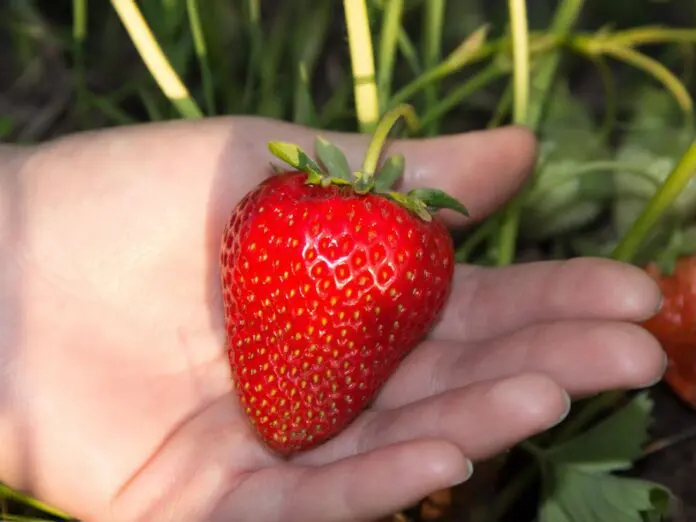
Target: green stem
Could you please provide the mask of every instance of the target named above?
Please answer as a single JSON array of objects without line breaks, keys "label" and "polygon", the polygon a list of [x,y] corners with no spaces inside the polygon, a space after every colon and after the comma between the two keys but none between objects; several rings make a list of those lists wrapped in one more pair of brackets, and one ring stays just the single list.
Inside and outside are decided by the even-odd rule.
[{"label": "green stem", "polygon": [[612,255],[615,260],[630,262],[639,248],[642,242],[665,211],[671,206],[694,175],[696,171],[696,139],[691,144],[676,166],[653,196],[637,219],[617,246]]},{"label": "green stem", "polygon": [[398,40],[399,49],[407,64],[410,68],[412,73],[416,76],[420,76],[423,72],[423,68],[417,54],[415,46],[404,29],[402,27],[399,31]]},{"label": "green stem", "polygon": [[200,16],[199,9],[198,0],[187,0],[186,4],[190,26],[192,33],[194,45],[200,68],[206,106],[209,117],[216,113],[214,95],[213,76],[209,65],[208,52]]},{"label": "green stem", "polygon": [[[513,72],[513,123],[519,125],[527,125],[529,105],[529,70],[530,64],[528,31],[526,5],[525,0],[509,0],[509,11],[511,27],[514,71]],[[497,261],[497,265],[508,265],[514,260],[522,203],[522,197],[516,197],[505,211],[506,217],[502,224],[500,232],[500,241]]]},{"label": "green stem", "polygon": [[382,26],[380,34],[378,69],[378,78],[377,82],[380,99],[380,107],[387,107],[391,93],[396,50],[399,38],[403,8],[403,0],[387,0],[385,3]]},{"label": "green stem", "polygon": [[687,122],[691,120],[693,113],[693,102],[687,89],[672,71],[656,60],[641,53],[628,48],[616,46],[612,46],[603,48],[604,53],[624,62],[642,71],[651,76],[665,87],[672,95],[677,102],[684,113],[685,118]]},{"label": "green stem", "polygon": [[529,107],[529,90],[530,76],[529,71],[530,63],[528,26],[526,4],[526,0],[508,0],[511,28],[513,61],[514,65],[513,76],[513,123],[523,125],[527,123],[527,115]]},{"label": "green stem", "polygon": [[402,117],[406,120],[408,127],[413,130],[419,126],[417,118],[412,106],[407,104],[403,104],[387,112],[379,122],[375,129],[366,153],[361,171],[364,182],[368,182],[373,178],[377,168],[382,149],[391,130],[395,123]]},{"label": "green stem", "polygon": [[515,502],[529,486],[531,482],[535,479],[539,470],[537,466],[529,466],[520,471],[515,478],[511,480],[497,497],[491,508],[486,520],[488,522],[493,522],[498,520],[507,513]]},{"label": "green stem", "polygon": [[512,103],[512,82],[508,82],[508,83],[496,106],[495,110],[487,125],[487,129],[492,129],[500,126],[510,110]]},{"label": "green stem", "polygon": [[[535,131],[539,129],[549,93],[554,81],[560,60],[560,50],[554,49],[535,68],[535,75],[531,87],[532,91],[531,100],[524,101],[523,96],[525,92],[529,95],[529,90],[522,84],[523,78],[516,80],[514,94],[513,119],[515,124],[523,124]],[[520,192],[504,210],[505,216],[498,239],[498,265],[508,265],[514,260],[520,219],[523,203],[528,191],[534,180],[532,179],[526,183]],[[549,36],[558,42],[563,41],[572,28],[584,4],[584,0],[564,0],[557,9],[549,29]],[[513,46],[519,45],[515,42],[515,28],[517,27],[518,39],[523,40],[526,35],[520,34],[526,27],[526,21],[512,19],[511,23],[513,30]],[[509,0],[511,16],[519,18],[525,13],[523,6],[515,6],[515,0]],[[524,57],[518,51],[518,57],[515,61],[515,68],[522,67],[522,73],[529,70],[528,63],[519,63]],[[518,107],[519,102],[526,105],[522,108]]]},{"label": "green stem", "polygon": [[451,92],[438,103],[434,104],[422,117],[420,121],[421,126],[425,127],[428,123],[435,122],[445,114],[455,107],[460,104],[462,100],[488,85],[494,81],[507,74],[509,71],[497,61],[493,61],[482,70]]},{"label": "green stem", "polygon": [[618,99],[612,72],[603,56],[597,56],[592,60],[596,67],[604,87],[605,97],[605,113],[600,132],[602,142],[607,142],[617,119],[618,109]]},{"label": "green stem", "polygon": [[553,445],[557,445],[570,439],[582,431],[602,412],[616,403],[624,396],[624,392],[620,391],[612,391],[600,394],[589,401],[584,408],[560,427],[558,433],[554,438]]},{"label": "green stem", "polygon": [[378,92],[375,78],[374,55],[367,10],[366,0],[343,0],[345,19],[346,23],[354,86],[354,95],[358,122],[361,132],[370,132],[379,118],[380,113]]},{"label": "green stem", "polygon": [[471,254],[479,245],[496,231],[498,225],[498,221],[492,218],[486,220],[468,236],[466,240],[457,248],[455,255],[455,261],[458,263],[463,263],[467,262]]},{"label": "green stem", "polygon": [[261,69],[260,64],[262,60],[264,43],[260,18],[260,0],[246,0],[243,5],[245,10],[246,22],[249,29],[248,33],[250,50],[248,53],[249,59],[242,98],[242,107],[249,107],[252,102],[254,91],[254,86],[256,79],[259,75]]},{"label": "green stem", "polygon": [[52,516],[63,519],[71,519],[71,516],[51,506],[33,498],[16,491],[10,488],[4,484],[0,482],[0,498],[10,499],[40,511]]},{"label": "green stem", "polygon": [[492,44],[488,44],[484,45],[477,51],[471,55],[467,61],[452,66],[449,62],[445,61],[432,68],[426,70],[419,76],[396,92],[392,98],[391,103],[394,105],[405,102],[432,83],[444,78],[460,70],[464,67],[481,61],[496,53],[502,46],[503,41]]},{"label": "green stem", "polygon": [[[440,62],[441,58],[442,31],[446,0],[428,0],[424,5],[424,31],[423,62],[427,70]],[[425,107],[431,107],[436,103],[438,98],[438,82],[430,82],[424,90],[425,100]],[[432,120],[427,124],[423,123],[424,129],[426,135],[433,135],[437,133],[437,120]]]},{"label": "green stem", "polygon": [[182,117],[189,119],[199,119],[203,117],[202,112],[177,73],[164,53],[134,0],[111,0],[111,3],[128,33],[133,43],[154,79],[162,91],[179,112]]},{"label": "green stem", "polygon": [[692,29],[683,29],[648,26],[646,27],[639,27],[617,32],[608,37],[601,36],[605,38],[613,45],[632,47],[648,44],[657,44],[679,42],[696,42],[696,30]]}]

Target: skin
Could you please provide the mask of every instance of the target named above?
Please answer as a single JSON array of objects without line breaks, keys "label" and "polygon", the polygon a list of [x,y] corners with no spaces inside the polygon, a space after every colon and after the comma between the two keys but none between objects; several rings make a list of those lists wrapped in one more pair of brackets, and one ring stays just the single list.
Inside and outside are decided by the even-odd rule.
[{"label": "skin", "polygon": [[[0,479],[89,522],[186,520],[191,521],[325,522],[373,519],[407,506],[435,490],[467,480],[472,462],[484,460],[559,422],[567,414],[570,396],[583,396],[610,389],[646,387],[660,378],[664,370],[664,354],[655,339],[634,323],[654,315],[661,299],[657,285],[638,268],[598,258],[534,263],[496,269],[458,265],[451,297],[442,319],[429,337],[408,357],[369,410],[339,437],[316,449],[284,462],[263,448],[251,432],[230,389],[217,270],[219,239],[228,214],[238,200],[269,173],[265,143],[272,139],[292,141],[311,149],[314,133],[307,129],[256,118],[222,118],[193,123],[175,122],[74,135],[33,148],[0,148],[0,330]],[[452,227],[480,221],[515,193],[531,169],[536,151],[533,136],[519,128],[507,128],[422,141],[394,142],[389,151],[406,153],[406,188],[429,186],[443,189],[466,203],[473,217],[469,221],[444,212]],[[357,167],[367,143],[363,136],[330,134]]]}]

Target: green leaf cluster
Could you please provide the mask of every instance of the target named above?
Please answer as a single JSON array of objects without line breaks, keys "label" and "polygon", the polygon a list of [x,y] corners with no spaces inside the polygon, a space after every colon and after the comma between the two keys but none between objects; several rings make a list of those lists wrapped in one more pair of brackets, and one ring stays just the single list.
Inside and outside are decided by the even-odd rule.
[{"label": "green leaf cluster", "polygon": [[659,521],[668,514],[673,500],[667,489],[653,482],[618,475],[614,473],[630,470],[636,460],[641,458],[644,446],[649,438],[648,431],[652,402],[647,393],[641,392],[613,414],[577,436],[540,452],[538,458],[542,473],[542,497],[538,517],[539,522],[636,522]]}]

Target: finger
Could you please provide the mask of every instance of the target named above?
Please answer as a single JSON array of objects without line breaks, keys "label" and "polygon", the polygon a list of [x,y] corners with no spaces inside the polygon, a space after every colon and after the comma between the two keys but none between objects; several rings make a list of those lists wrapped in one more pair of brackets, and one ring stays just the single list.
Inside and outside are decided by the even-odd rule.
[{"label": "finger", "polygon": [[318,467],[307,467],[290,480],[292,485],[282,505],[282,514],[279,521],[320,522],[370,520],[385,516],[411,505],[434,491],[462,482],[471,475],[471,465],[451,443],[435,440],[413,440],[409,442],[385,446],[372,451]]},{"label": "finger", "polygon": [[[534,135],[521,127],[507,127],[498,129],[425,139],[393,140],[384,151],[390,155],[400,153],[405,155],[405,171],[402,189],[408,190],[418,187],[440,188],[462,202],[469,210],[471,217],[466,220],[450,211],[442,214],[451,224],[472,223],[483,218],[510,198],[519,188],[530,171],[535,160],[536,146]],[[341,148],[346,155],[352,168],[360,168],[370,137],[365,135],[327,132],[257,118],[248,120],[244,127],[252,139],[249,144],[250,150],[256,151],[259,164],[265,165],[273,159],[265,149],[267,140],[291,141],[311,153],[317,134],[321,134]]]},{"label": "finger", "polygon": [[457,267],[450,297],[441,319],[432,332],[432,338],[443,340],[480,340],[511,332],[531,323],[568,319],[601,319],[638,321],[646,319],[654,314],[660,302],[660,291],[655,282],[640,269],[627,264],[599,258],[579,258],[563,261],[547,261],[516,265],[502,268]]},{"label": "finger", "polygon": [[499,339],[477,343],[469,346],[451,342],[427,342],[405,359],[395,374],[385,385],[375,403],[376,408],[394,408],[481,380],[498,379],[524,373],[544,373],[573,395],[582,396],[608,390],[642,388],[653,384],[660,379],[665,370],[666,360],[663,350],[654,337],[641,327],[627,323],[590,321],[567,321],[545,325],[536,325]]},{"label": "finger", "polygon": [[364,415],[339,437],[323,446],[310,456],[312,462],[321,462],[370,451],[393,444],[420,438],[435,438],[447,440],[456,445],[466,457],[474,461],[490,457],[508,449],[520,441],[556,425],[567,415],[570,405],[570,400],[566,393],[547,376],[528,374],[507,379],[482,382],[425,399],[397,409],[376,411]]}]

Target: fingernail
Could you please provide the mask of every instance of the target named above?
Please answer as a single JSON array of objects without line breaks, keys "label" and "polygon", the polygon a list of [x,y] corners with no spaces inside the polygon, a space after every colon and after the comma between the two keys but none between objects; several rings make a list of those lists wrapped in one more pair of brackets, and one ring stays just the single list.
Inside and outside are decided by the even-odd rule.
[{"label": "fingernail", "polygon": [[669,365],[669,359],[666,353],[663,350],[662,354],[663,358],[663,362],[662,369],[658,376],[648,383],[638,389],[644,389],[652,387],[656,385],[661,382],[667,369]]},{"label": "fingernail", "polygon": [[664,294],[660,293],[660,297],[659,300],[655,313],[656,314],[660,312],[664,304]]},{"label": "fingernail", "polygon": [[549,429],[554,427],[558,425],[564,421],[568,416],[571,410],[572,400],[567,392],[563,391],[564,398],[565,402],[565,408],[558,420],[549,426]]},{"label": "fingernail", "polygon": [[470,479],[473,474],[474,470],[474,466],[472,461],[467,459],[467,469],[466,467],[465,475],[463,481]]},{"label": "fingernail", "polygon": [[449,487],[454,487],[464,483],[473,475],[474,468],[472,460],[465,459],[465,468],[462,473],[449,483]]}]

